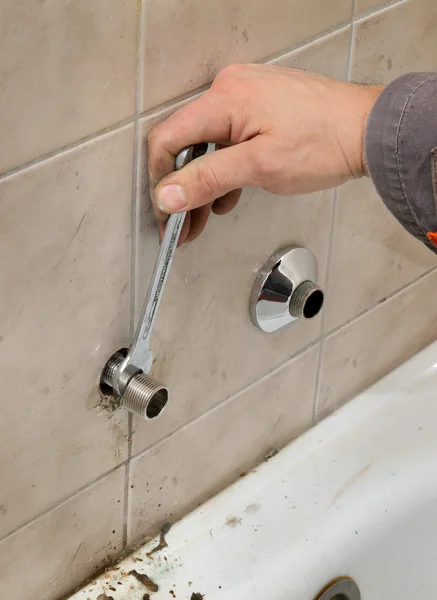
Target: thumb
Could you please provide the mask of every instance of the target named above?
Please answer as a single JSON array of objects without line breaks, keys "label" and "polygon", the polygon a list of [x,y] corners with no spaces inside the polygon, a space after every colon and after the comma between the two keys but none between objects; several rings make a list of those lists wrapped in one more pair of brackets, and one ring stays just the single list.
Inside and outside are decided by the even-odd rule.
[{"label": "thumb", "polygon": [[191,210],[210,203],[231,191],[238,188],[255,183],[254,152],[255,148],[254,139],[232,146],[226,147],[196,159],[189,163],[179,171],[175,171],[163,178],[156,187],[154,191],[154,201],[158,214],[166,214]]}]

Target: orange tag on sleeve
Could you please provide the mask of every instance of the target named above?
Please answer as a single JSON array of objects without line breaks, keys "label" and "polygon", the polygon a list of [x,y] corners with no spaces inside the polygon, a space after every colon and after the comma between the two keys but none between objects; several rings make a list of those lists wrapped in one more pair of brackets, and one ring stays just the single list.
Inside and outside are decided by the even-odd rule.
[{"label": "orange tag on sleeve", "polygon": [[428,232],[427,235],[428,239],[437,247],[437,232]]}]

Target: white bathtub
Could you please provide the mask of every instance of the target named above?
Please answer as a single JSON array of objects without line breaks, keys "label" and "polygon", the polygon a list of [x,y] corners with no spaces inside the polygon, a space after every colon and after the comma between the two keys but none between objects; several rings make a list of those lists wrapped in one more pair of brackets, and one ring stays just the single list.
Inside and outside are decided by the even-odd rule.
[{"label": "white bathtub", "polygon": [[266,463],[175,525],[167,535],[168,547],[150,560],[146,555],[156,544],[156,540],[119,564],[119,571],[111,571],[73,596],[73,600],[96,599],[104,592],[116,600],[142,600],[148,590],[128,572],[132,569],[146,573],[159,587],[159,591],[150,595],[151,600],[189,600],[193,592],[205,595],[205,600],[313,600],[329,581],[348,575],[358,584],[363,600],[408,600],[437,597],[437,342],[290,445]]}]

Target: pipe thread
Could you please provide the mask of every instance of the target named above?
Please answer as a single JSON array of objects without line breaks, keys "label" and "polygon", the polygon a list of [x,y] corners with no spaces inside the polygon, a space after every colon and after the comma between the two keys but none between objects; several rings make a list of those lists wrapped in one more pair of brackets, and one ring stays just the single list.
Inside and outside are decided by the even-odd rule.
[{"label": "pipe thread", "polygon": [[101,383],[111,387],[112,390],[113,381],[113,377],[118,367],[123,363],[124,357],[121,352],[117,352],[113,354],[104,367],[101,377]]},{"label": "pipe thread", "polygon": [[122,398],[122,406],[123,406],[140,417],[147,420],[158,417],[164,409],[168,400],[168,391],[163,385],[147,375],[143,374],[137,374],[131,378],[126,388]]},{"label": "pipe thread", "polygon": [[318,285],[311,281],[307,280],[300,284],[293,292],[290,301],[289,310],[291,315],[299,319],[310,319],[316,316],[320,311],[322,307],[324,299],[324,295],[322,289]]}]

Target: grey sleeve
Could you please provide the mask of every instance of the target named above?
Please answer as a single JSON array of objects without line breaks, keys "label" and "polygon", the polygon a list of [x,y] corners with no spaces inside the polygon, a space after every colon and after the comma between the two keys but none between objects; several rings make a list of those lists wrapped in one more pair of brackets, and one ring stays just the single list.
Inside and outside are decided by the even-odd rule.
[{"label": "grey sleeve", "polygon": [[437,73],[414,73],[399,78],[385,88],[374,105],[368,120],[365,141],[365,160],[369,174],[379,194],[390,211],[409,232],[424,243],[428,248],[437,253]]}]

